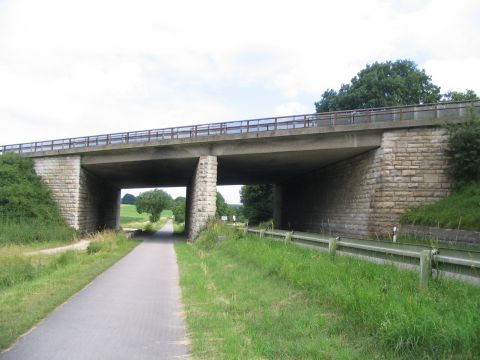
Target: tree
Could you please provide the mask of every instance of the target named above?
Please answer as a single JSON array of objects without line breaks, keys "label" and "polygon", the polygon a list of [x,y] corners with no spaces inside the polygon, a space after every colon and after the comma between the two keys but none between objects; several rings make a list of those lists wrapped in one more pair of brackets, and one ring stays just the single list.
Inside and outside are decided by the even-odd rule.
[{"label": "tree", "polygon": [[166,209],[171,209],[173,206],[173,201],[170,195],[164,191],[159,189],[153,190],[142,193],[137,197],[136,206],[138,213],[150,213],[150,222],[155,222],[159,220],[161,212]]},{"label": "tree", "polygon": [[181,223],[185,222],[186,203],[186,199],[183,197],[178,197],[174,200],[173,211],[172,209],[173,213],[176,222]]},{"label": "tree", "polygon": [[58,208],[51,195],[50,191],[39,176],[34,171],[32,160],[11,153],[7,153],[0,156],[0,221],[11,220],[16,222],[28,219],[38,219],[44,222],[63,224],[64,222],[60,215]]},{"label": "tree", "polygon": [[453,101],[467,101],[480,100],[480,99],[473,90],[469,89],[468,88],[465,92],[451,91],[448,92],[442,95],[442,97],[441,101],[446,101],[444,102]]},{"label": "tree", "polygon": [[338,92],[332,89],[327,89],[323,94],[321,99],[315,103],[317,112],[323,112],[339,110],[349,110],[361,108],[368,108],[427,103],[437,102],[441,99],[440,88],[431,82],[431,77],[427,75],[423,69],[419,70],[414,62],[410,60],[398,60],[394,62],[390,61],[383,63],[376,62],[367,66],[362,70],[352,79],[350,84],[342,84]]},{"label": "tree", "polygon": [[122,198],[121,203],[124,204],[129,204],[134,205],[136,202],[136,197],[134,195],[127,193]]},{"label": "tree", "polygon": [[222,216],[229,216],[229,210],[228,205],[225,200],[223,196],[217,190],[216,201],[216,217],[219,218]]},{"label": "tree", "polygon": [[273,186],[263,184],[261,185],[244,185],[241,189],[241,199],[243,206],[243,213],[246,219],[252,224],[256,224],[260,222],[270,220],[273,216]]}]

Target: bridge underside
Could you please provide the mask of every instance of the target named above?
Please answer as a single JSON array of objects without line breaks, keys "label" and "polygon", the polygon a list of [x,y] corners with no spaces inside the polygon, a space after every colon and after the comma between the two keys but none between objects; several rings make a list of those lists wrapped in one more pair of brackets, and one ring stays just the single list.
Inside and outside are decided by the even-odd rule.
[{"label": "bridge underside", "polygon": [[363,236],[388,232],[405,208],[444,197],[451,187],[446,174],[446,160],[443,153],[446,141],[444,131],[435,126],[422,128],[374,129],[346,132],[320,133],[232,140],[169,144],[157,146],[98,150],[74,155],[51,154],[47,156],[34,158],[37,171],[50,186],[67,221],[79,230],[88,232],[104,227],[118,227],[119,196],[121,188],[133,188],[187,186],[187,226],[193,238],[215,213],[216,185],[268,183],[275,184],[274,218],[278,227],[302,231],[322,231]]}]

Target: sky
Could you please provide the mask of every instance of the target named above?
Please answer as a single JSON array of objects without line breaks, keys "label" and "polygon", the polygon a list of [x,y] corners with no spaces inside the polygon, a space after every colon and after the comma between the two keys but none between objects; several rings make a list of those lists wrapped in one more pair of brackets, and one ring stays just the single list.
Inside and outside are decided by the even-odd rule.
[{"label": "sky", "polygon": [[[347,83],[367,64],[377,61],[411,59],[429,74],[442,91],[472,89],[480,95],[480,3],[476,0],[438,1],[406,0],[320,1],[244,0],[240,1],[192,0],[161,1],[157,0],[124,1],[120,0],[0,0],[0,145],[31,141],[272,116],[314,112],[314,103],[327,88],[338,89],[342,83]],[[229,203],[239,203],[238,187],[221,187],[220,191]],[[185,190],[169,190],[175,196]]]}]

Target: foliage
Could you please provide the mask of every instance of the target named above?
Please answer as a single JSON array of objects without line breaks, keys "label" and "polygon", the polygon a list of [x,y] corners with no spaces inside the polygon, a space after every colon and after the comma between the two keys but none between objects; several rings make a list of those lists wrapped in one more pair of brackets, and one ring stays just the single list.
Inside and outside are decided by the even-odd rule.
[{"label": "foliage", "polygon": [[[180,244],[176,246],[181,268],[183,293],[186,300],[187,320],[192,331],[194,353],[218,351],[220,358],[329,358],[475,358],[480,351],[478,336],[480,329],[480,288],[444,278],[435,279],[426,291],[418,291],[418,273],[399,269],[390,265],[380,265],[349,257],[330,257],[327,253],[248,235],[240,239],[223,241],[210,248]],[[276,287],[284,292],[276,295],[277,302],[270,302],[269,297]],[[336,349],[348,349],[347,353],[335,353]],[[322,339],[329,339],[330,346],[321,343]],[[343,343],[335,345],[334,340],[341,338]],[[228,330],[234,325],[236,331]]]},{"label": "foliage", "polygon": [[273,186],[268,184],[263,184],[259,185],[244,185],[241,189],[241,200],[243,204],[243,214],[250,224],[254,224],[271,219],[273,216]]},{"label": "foliage", "polygon": [[229,214],[229,207],[221,193],[217,191],[216,198],[216,217],[219,218],[222,216],[228,216]]},{"label": "foliage", "polygon": [[461,187],[457,189],[449,196],[434,203],[410,209],[401,217],[401,222],[405,224],[413,224],[452,229],[461,228],[459,229],[480,231],[480,182]]},{"label": "foliage", "polygon": [[470,101],[479,100],[479,98],[473,90],[469,89],[468,88],[465,92],[451,91],[448,92],[442,95],[441,101],[447,102],[454,101]]},{"label": "foliage", "polygon": [[138,213],[150,213],[150,222],[155,222],[160,219],[160,215],[163,210],[170,209],[173,207],[173,201],[170,195],[164,191],[159,189],[154,190],[145,192],[140,194],[137,198],[136,206]]},{"label": "foliage", "polygon": [[457,186],[461,186],[473,182],[480,182],[480,117],[474,112],[473,108],[469,108],[466,122],[446,125],[449,137],[448,147],[446,153],[450,160],[450,167],[451,173]]},{"label": "foliage", "polygon": [[34,171],[32,160],[15,154],[7,153],[0,156],[0,223],[7,220],[30,219],[37,219],[51,223],[64,223],[57,207],[51,196],[50,191],[40,178]]},{"label": "foliage", "polygon": [[136,202],[136,197],[134,195],[127,193],[122,197],[121,204],[127,204],[134,205]]},{"label": "foliage", "polygon": [[175,222],[181,223],[185,222],[186,204],[186,199],[183,197],[177,197],[174,202],[173,209],[172,209],[175,220]]},{"label": "foliage", "polygon": [[414,62],[410,60],[398,60],[394,62],[390,61],[383,63],[376,62],[367,66],[362,70],[352,79],[350,84],[342,84],[338,92],[332,89],[326,90],[323,94],[321,100],[315,103],[317,112],[323,112],[339,110],[348,110],[352,109],[381,107],[436,102],[440,100],[440,88],[431,82],[431,77],[427,75],[423,69],[419,70]]}]

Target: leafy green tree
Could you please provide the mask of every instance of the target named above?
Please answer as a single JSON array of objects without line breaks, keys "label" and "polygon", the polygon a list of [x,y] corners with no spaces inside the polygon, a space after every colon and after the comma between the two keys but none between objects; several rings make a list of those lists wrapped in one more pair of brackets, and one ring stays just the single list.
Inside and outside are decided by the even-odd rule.
[{"label": "leafy green tree", "polygon": [[440,92],[440,88],[431,82],[431,77],[427,75],[423,69],[419,70],[414,62],[410,60],[398,60],[393,62],[389,61],[382,63],[376,62],[367,66],[362,70],[352,79],[350,84],[342,84],[339,90],[327,89],[323,94],[321,99],[315,103],[317,112],[325,112],[339,110],[348,110],[362,108],[370,108],[413,104],[430,103],[439,101],[441,97]]},{"label": "leafy green tree", "polygon": [[174,200],[173,211],[172,209],[173,213],[176,222],[181,223],[185,222],[186,203],[186,199],[183,197],[178,197]]},{"label": "leafy green tree", "polygon": [[480,117],[470,108],[466,123],[450,124],[446,126],[449,136],[449,142],[446,152],[450,159],[450,165],[451,173],[457,186],[462,186],[472,182],[480,182]]},{"label": "leafy green tree", "polygon": [[243,213],[246,219],[252,224],[257,224],[263,221],[267,221],[273,217],[273,186],[268,184],[263,184],[259,185],[244,185],[241,189],[241,201],[243,205]]},{"label": "leafy green tree", "polygon": [[11,153],[7,153],[0,156],[0,221],[10,220],[21,221],[25,219],[38,219],[45,222],[54,223],[65,223],[60,215],[58,208],[51,195],[50,191],[39,176],[34,171],[32,160]]},{"label": "leafy green tree", "polygon": [[124,204],[129,204],[134,205],[136,202],[136,197],[134,195],[127,193],[122,198],[121,203]]},{"label": "leafy green tree", "polygon": [[170,195],[164,191],[159,189],[153,190],[142,193],[137,197],[136,206],[138,213],[150,213],[150,222],[155,222],[159,220],[162,211],[173,207],[173,201]]},{"label": "leafy green tree", "polygon": [[216,201],[216,217],[219,218],[222,216],[229,216],[229,207],[221,193],[220,194],[217,190]]},{"label": "leafy green tree", "polygon": [[468,89],[464,92],[452,91],[450,91],[442,95],[442,101],[467,101],[480,100],[480,99],[474,91],[470,89]]}]

